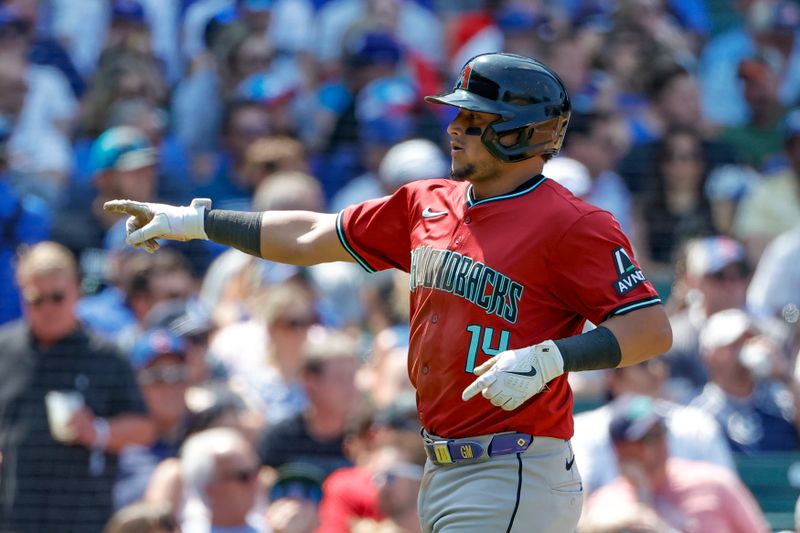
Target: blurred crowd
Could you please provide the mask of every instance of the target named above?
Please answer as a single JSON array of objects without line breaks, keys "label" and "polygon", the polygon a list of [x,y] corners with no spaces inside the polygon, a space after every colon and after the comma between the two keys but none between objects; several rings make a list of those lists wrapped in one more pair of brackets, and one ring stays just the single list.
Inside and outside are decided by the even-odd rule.
[{"label": "blurred crowd", "polygon": [[634,367],[570,375],[576,404],[574,449],[587,494],[581,532],[760,531],[769,529],[758,498],[738,476],[736,458],[800,451],[800,107],[800,5],[784,0],[0,0],[0,401],[0,531],[27,532],[417,532],[416,498],[424,465],[414,395],[407,377],[408,279],[399,271],[368,275],[355,264],[328,264],[302,268],[260,260],[209,242],[168,243],[152,256],[125,245],[124,220],[101,209],[104,202],[116,198],[184,204],[208,196],[219,209],[337,211],[348,205],[390,193],[409,181],[449,175],[445,127],[454,114],[445,106],[427,106],[420,97],[448,90],[464,61],[481,52],[506,51],[538,58],[558,72],[570,90],[573,112],[562,154],[545,165],[545,175],[615,215],[634,245],[638,260],[665,301],[672,321],[675,345],[667,355]]}]

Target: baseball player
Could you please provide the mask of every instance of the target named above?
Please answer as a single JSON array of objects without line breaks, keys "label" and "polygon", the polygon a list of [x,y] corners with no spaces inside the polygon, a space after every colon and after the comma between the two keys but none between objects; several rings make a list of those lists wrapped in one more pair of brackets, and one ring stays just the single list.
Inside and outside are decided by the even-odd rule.
[{"label": "baseball player", "polygon": [[[569,441],[573,431],[572,396],[566,373],[634,364],[667,351],[671,344],[671,331],[659,297],[634,259],[629,242],[612,215],[574,197],[567,190],[541,174],[544,162],[560,150],[570,115],[570,101],[561,79],[537,60],[497,52],[474,57],[463,68],[452,92],[425,100],[458,108],[458,114],[447,128],[451,143],[451,179],[418,180],[402,187],[392,195],[348,207],[337,214],[282,212],[247,213],[212,209],[209,199],[197,199],[182,207],[126,201],[109,201],[107,209],[128,213],[129,243],[153,251],[159,247],[155,239],[210,239],[267,259],[302,265],[331,261],[354,261],[370,272],[396,267],[410,274],[411,309],[408,372],[416,391],[427,461],[418,503],[422,525],[425,532],[573,532],[581,512],[584,491]],[[600,326],[582,334],[586,320]]]}]

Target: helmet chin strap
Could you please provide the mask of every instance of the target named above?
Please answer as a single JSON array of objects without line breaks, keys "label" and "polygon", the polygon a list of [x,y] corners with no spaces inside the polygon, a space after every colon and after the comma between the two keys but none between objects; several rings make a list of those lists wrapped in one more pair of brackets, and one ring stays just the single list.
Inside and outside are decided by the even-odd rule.
[{"label": "helmet chin strap", "polygon": [[465,135],[476,136],[481,136],[483,132],[482,128],[473,126],[465,129],[465,132],[464,130]]}]

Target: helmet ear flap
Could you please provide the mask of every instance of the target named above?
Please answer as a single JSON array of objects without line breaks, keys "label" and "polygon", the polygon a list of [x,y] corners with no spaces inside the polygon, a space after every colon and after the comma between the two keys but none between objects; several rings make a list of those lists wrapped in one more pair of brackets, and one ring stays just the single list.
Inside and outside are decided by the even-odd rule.
[{"label": "helmet ear flap", "polygon": [[502,123],[493,123],[486,128],[482,137],[482,142],[495,157],[505,162],[512,162],[519,161],[539,155],[556,155],[560,149],[568,120],[568,117],[558,117],[512,129],[498,132],[495,126],[502,126]]}]

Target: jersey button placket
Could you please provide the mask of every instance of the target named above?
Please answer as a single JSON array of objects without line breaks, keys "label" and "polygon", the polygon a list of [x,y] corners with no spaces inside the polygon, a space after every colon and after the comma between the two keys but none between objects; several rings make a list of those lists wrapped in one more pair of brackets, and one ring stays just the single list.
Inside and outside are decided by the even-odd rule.
[{"label": "jersey button placket", "polygon": [[433,313],[433,314],[431,317],[431,322],[434,324],[438,323],[439,319],[439,315],[437,313]]}]

